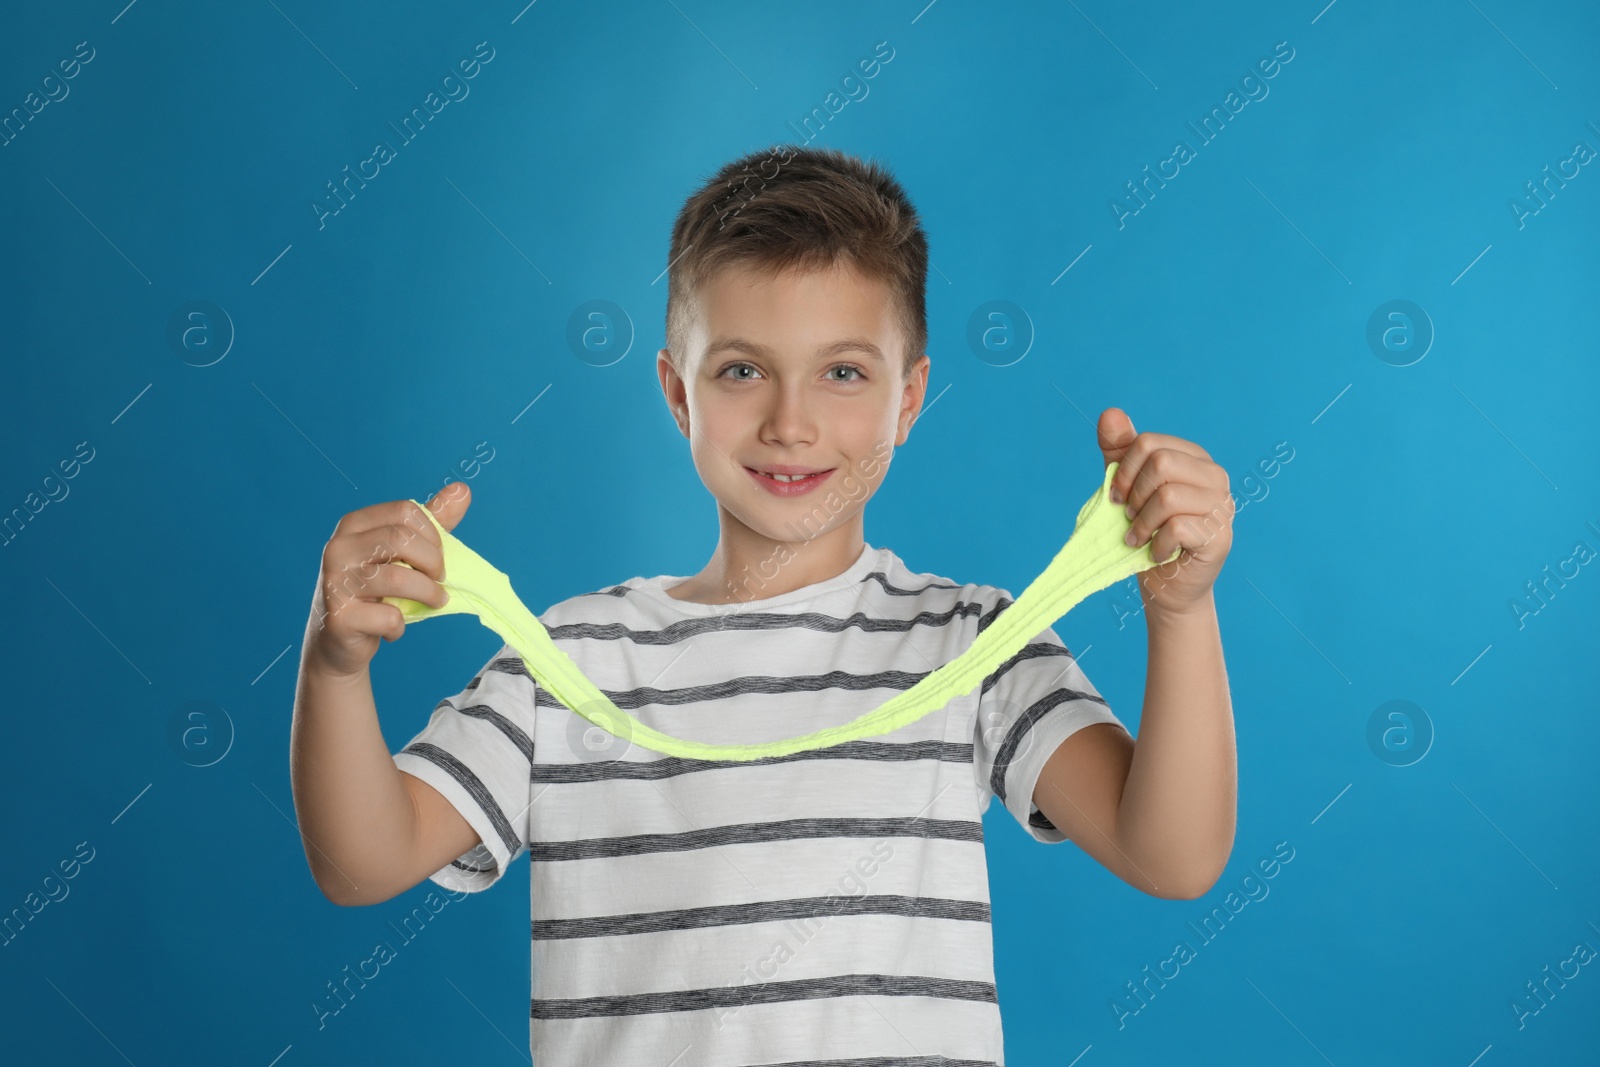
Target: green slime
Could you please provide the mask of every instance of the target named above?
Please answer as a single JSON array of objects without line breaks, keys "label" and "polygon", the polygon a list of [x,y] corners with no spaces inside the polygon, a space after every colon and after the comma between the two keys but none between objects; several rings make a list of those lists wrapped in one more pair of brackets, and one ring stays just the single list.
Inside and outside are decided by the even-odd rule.
[{"label": "green slime", "polygon": [[563,705],[616,736],[669,756],[708,760],[745,761],[821,748],[852,740],[886,734],[910,724],[980,685],[985,677],[1089,595],[1147,568],[1177,560],[1181,548],[1165,561],[1153,558],[1153,540],[1132,548],[1123,539],[1131,524],[1123,508],[1109,501],[1109,487],[1118,463],[1108,464],[1100,488],[1080,509],[1072,533],[1048,566],[962,653],[870,712],[846,723],[785,740],[757,744],[721,745],[680,739],[654,730],[616,706],[584,674],[513,591],[508,577],[442,527],[425,506],[413,500],[438,530],[443,548],[444,579],[440,583],[450,596],[445,606],[435,607],[403,597],[381,598],[399,608],[407,624],[446,614],[472,614],[520,654],[530,675]]}]

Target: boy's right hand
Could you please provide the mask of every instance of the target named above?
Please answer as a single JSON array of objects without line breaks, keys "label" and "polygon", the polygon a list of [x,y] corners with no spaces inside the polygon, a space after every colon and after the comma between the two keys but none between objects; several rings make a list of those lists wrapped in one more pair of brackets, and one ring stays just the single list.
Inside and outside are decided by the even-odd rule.
[{"label": "boy's right hand", "polygon": [[[399,607],[380,601],[385,596],[403,597],[439,608],[449,599],[439,581],[444,577],[441,543],[436,529],[409,499],[376,504],[350,512],[341,518],[324,549],[306,642],[305,663],[331,675],[354,675],[366,670],[382,638],[394,642],[406,628]],[[470,505],[471,493],[466,483],[452,482],[433,495],[426,506],[443,528],[452,531]]]}]

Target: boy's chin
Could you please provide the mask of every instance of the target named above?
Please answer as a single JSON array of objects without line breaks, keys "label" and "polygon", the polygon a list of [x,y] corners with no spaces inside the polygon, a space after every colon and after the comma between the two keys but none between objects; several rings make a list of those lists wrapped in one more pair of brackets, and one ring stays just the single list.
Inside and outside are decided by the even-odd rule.
[{"label": "boy's chin", "polygon": [[775,499],[760,502],[753,507],[742,501],[736,507],[729,507],[727,501],[719,501],[724,512],[750,535],[774,542],[797,543],[814,539],[826,530],[815,529],[816,515],[803,524],[799,520],[807,515],[808,509],[798,500]]}]

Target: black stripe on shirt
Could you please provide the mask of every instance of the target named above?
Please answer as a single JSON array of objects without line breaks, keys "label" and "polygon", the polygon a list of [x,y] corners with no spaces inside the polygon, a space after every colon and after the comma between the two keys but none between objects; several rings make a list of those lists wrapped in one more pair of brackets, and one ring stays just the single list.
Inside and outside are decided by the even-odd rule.
[{"label": "black stripe on shirt", "polygon": [[[532,683],[536,682],[532,675],[528,672],[520,654],[498,657],[488,664],[485,670],[514,675],[519,675],[527,679]],[[464,691],[476,690],[484,675],[481,673],[475,677],[464,687]]]},{"label": "black stripe on shirt", "polygon": [[454,778],[479,806],[489,820],[509,854],[515,854],[523,844],[486,785],[467,767],[446,750],[427,742],[416,742],[401,750],[429,760]]},{"label": "black stripe on shirt", "polygon": [[1002,595],[991,609],[980,617],[977,631],[979,635],[993,623],[1000,613],[1010,606],[1014,601]]},{"label": "black stripe on shirt", "polygon": [[619,780],[654,781],[705,771],[724,770],[732,767],[757,766],[813,760],[845,759],[890,762],[933,760],[958,764],[970,764],[973,759],[974,744],[932,740],[898,743],[856,740],[818,748],[742,761],[712,760],[665,756],[655,759],[636,761],[618,759],[570,764],[536,764],[532,766],[532,783],[573,784]]},{"label": "black stripe on shirt", "polygon": [[782,1063],[765,1065],[765,1067],[999,1067],[993,1060],[982,1061],[950,1058],[940,1055],[919,1056],[905,1057],[878,1057],[800,1061],[786,1061]]},{"label": "black stripe on shirt", "polygon": [[886,618],[860,611],[844,617],[820,612],[785,613],[759,612],[688,618],[675,621],[660,629],[634,629],[621,622],[578,622],[549,626],[547,631],[553,640],[626,640],[641,646],[669,646],[711,632],[769,631],[795,629],[831,634],[857,629],[864,633],[906,633],[918,627],[937,628],[947,626],[955,620],[982,614],[983,606],[976,602],[959,601],[946,611],[923,611],[909,618]]},{"label": "black stripe on shirt", "polygon": [[[1000,678],[1022,663],[1035,659],[1054,657],[1064,657],[1069,663],[1062,667],[1060,674],[1064,675],[1076,657],[1062,644],[1046,641],[1034,641],[1025,645],[988,675],[983,681],[980,687],[980,694],[987,694]],[[1098,697],[1091,697],[1098,702],[1105,703]]]},{"label": "black stripe on shirt", "polygon": [[1059,688],[1032,704],[1017,720],[1010,729],[995,755],[990,782],[991,792],[1005,805],[1007,795],[1005,775],[1018,749],[1027,735],[1044,715],[1060,704],[1080,700],[1106,704],[1102,697],[1068,688]]},{"label": "black stripe on shirt", "polygon": [[[494,707],[489,705],[475,705],[456,709],[459,713],[483,720],[493,725],[503,733],[532,765],[534,758],[534,744],[524,731]],[[454,706],[449,699],[440,702],[440,706]]]},{"label": "black stripe on shirt", "polygon": [[769,981],[737,987],[727,986],[688,990],[564,999],[532,999],[531,1019],[576,1019],[667,1012],[694,1011],[720,1007],[778,1003],[845,996],[913,996],[998,1003],[994,983],[932,977],[876,974],[851,974],[781,982]]},{"label": "black stripe on shirt", "polygon": [[832,917],[840,915],[882,914],[991,923],[990,906],[987,902],[887,894],[857,896],[834,895],[579,918],[534,920],[531,925],[533,940],[558,940],[665,932],[732,925]]},{"label": "black stripe on shirt", "polygon": [[886,595],[915,597],[919,596],[929,589],[960,589],[965,587],[949,583],[935,581],[916,588],[903,588],[892,585],[884,572],[875,570],[866,574],[862,580],[863,585],[867,580],[876,580]]},{"label": "black stripe on shirt", "polygon": [[528,843],[530,863],[642,855],[652,853],[688,851],[730,845],[823,838],[877,838],[890,836],[982,842],[982,821],[932,819],[919,817],[805,818],[733,824],[678,833],[656,833],[559,841],[538,841]]}]

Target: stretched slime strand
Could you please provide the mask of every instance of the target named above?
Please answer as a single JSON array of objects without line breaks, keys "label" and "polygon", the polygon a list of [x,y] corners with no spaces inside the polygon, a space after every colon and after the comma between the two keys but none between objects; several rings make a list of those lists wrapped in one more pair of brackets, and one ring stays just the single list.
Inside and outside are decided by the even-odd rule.
[{"label": "stretched slime strand", "polygon": [[446,614],[472,614],[520,654],[528,671],[556,700],[602,729],[664,755],[707,760],[744,761],[827,747],[847,741],[886,734],[912,723],[978,686],[987,675],[1089,595],[1152,566],[1176,560],[1182,549],[1160,562],[1152,556],[1153,541],[1132,549],[1122,541],[1131,524],[1122,508],[1109,502],[1109,487],[1118,463],[1108,464],[1100,489],[1079,509],[1073,532],[1051,562],[968,648],[909,688],[850,722],[781,741],[738,745],[719,745],[681,739],[654,730],[616,706],[586,677],[567,653],[556,646],[541,623],[513,591],[509,578],[444,528],[423,504],[417,505],[440,534],[449,603],[439,609],[401,596],[381,598],[399,608],[407,624]]}]

